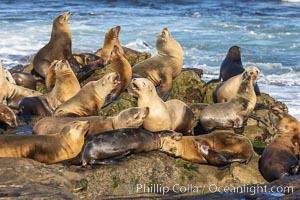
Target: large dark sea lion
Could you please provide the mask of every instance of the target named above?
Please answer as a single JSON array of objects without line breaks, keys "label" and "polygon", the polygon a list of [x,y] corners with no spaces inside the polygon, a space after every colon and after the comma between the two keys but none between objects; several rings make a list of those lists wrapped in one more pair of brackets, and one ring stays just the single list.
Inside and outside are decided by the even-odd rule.
[{"label": "large dark sea lion", "polygon": [[[222,63],[220,68],[219,77],[218,79],[213,79],[207,82],[204,86],[208,85],[209,83],[222,81],[226,81],[232,77],[237,75],[243,73],[245,69],[243,67],[241,56],[241,52],[242,52],[241,48],[238,46],[234,46],[230,47],[225,58]],[[255,86],[255,91],[256,95],[260,95],[260,91],[256,83]]]},{"label": "large dark sea lion", "polygon": [[16,135],[0,136],[0,157],[30,158],[43,163],[50,164],[55,163],[73,158],[77,156],[80,152],[84,143],[84,136],[87,131],[89,127],[89,123],[86,121],[76,121],[65,125],[65,126],[61,132],[53,135]]},{"label": "large dark sea lion", "polygon": [[263,152],[259,161],[259,168],[261,173],[266,180],[270,182],[281,178],[285,176],[300,174],[300,159],[300,126],[298,120],[294,117],[286,113],[275,105],[270,108],[270,117],[273,124],[276,130],[276,134],[273,138],[270,143]]},{"label": "large dark sea lion", "polygon": [[158,54],[137,64],[132,68],[133,72],[133,78],[146,78],[150,80],[155,86],[160,86],[157,92],[160,97],[165,101],[169,95],[171,91],[173,79],[178,76],[181,72],[183,63],[183,51],[181,46],[176,40],[172,38],[171,34],[167,28],[164,28],[161,33],[157,35],[156,42],[156,47]]}]

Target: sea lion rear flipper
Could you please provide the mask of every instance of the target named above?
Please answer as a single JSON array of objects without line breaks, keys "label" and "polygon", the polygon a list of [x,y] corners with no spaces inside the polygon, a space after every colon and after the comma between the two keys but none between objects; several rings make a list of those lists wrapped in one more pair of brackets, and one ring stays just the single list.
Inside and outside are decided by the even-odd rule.
[{"label": "sea lion rear flipper", "polygon": [[205,145],[201,145],[200,148],[200,150],[203,156],[207,161],[210,164],[217,166],[225,166],[231,163],[229,161],[221,152],[216,152],[216,151],[209,148],[209,146]]},{"label": "sea lion rear flipper", "polygon": [[101,165],[105,165],[112,164],[116,163],[116,160],[112,159],[113,160],[109,159],[105,159],[107,160],[94,160],[92,164]]}]

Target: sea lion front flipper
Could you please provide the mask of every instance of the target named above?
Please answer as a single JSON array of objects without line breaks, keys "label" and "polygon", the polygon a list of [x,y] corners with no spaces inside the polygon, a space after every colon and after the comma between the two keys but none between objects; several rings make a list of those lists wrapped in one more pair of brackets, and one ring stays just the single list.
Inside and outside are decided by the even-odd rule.
[{"label": "sea lion front flipper", "polygon": [[114,101],[116,101],[118,98],[121,92],[122,91],[115,91],[115,89],[107,95],[103,104],[102,108],[104,108]]},{"label": "sea lion front flipper", "polygon": [[89,62],[89,63],[81,68],[75,73],[77,78],[79,82],[81,82],[85,80],[89,77],[98,69],[101,69],[105,66],[101,63],[103,62],[99,59],[98,60]]},{"label": "sea lion front flipper", "polygon": [[260,96],[261,95],[260,90],[257,84],[258,83],[256,83],[255,82],[254,89],[256,96]]}]

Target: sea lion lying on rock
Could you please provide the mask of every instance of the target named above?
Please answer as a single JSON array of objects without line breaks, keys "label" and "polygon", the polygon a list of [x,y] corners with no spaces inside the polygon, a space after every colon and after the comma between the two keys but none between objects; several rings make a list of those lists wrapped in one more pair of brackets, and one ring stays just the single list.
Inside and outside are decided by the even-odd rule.
[{"label": "sea lion lying on rock", "polygon": [[259,168],[261,173],[266,180],[270,182],[281,178],[285,176],[295,175],[300,173],[299,167],[300,157],[300,126],[298,120],[294,117],[286,113],[275,105],[270,108],[270,118],[273,124],[276,129],[276,134],[269,144],[263,152],[259,161]]},{"label": "sea lion lying on rock", "polygon": [[81,150],[84,143],[84,136],[87,131],[89,127],[89,123],[86,121],[76,121],[68,124],[63,128],[61,132],[56,134],[50,135],[16,135],[0,136],[0,157],[30,158],[43,163],[50,164],[55,163],[73,158],[79,154]]},{"label": "sea lion lying on rock", "polygon": [[148,116],[149,108],[147,107],[142,108],[138,107],[131,107],[120,112],[117,116],[107,117],[98,116],[80,117],[48,117],[44,118],[37,122],[33,128],[33,134],[41,135],[48,134],[52,134],[59,133],[63,128],[65,124],[74,121],[88,121],[90,125],[87,133],[85,137],[87,140],[91,139],[93,135],[104,132],[117,129],[128,128],[136,128],[140,127],[143,123],[144,119]]}]

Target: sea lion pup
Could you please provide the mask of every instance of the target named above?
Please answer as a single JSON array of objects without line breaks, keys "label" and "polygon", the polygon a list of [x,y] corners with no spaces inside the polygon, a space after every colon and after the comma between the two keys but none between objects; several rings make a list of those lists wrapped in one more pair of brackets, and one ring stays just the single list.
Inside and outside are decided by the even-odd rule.
[{"label": "sea lion pup", "polygon": [[171,130],[185,134],[187,134],[191,133],[193,129],[193,125],[194,115],[192,111],[189,107],[188,105],[181,101],[176,99],[172,99],[165,102],[166,105],[171,118],[172,126]]},{"label": "sea lion pup", "polygon": [[130,63],[127,60],[122,54],[120,51],[118,46],[115,46],[113,50],[112,49],[111,60],[111,69],[114,71],[119,73],[120,77],[120,84],[117,85],[106,98],[103,107],[109,104],[113,101],[117,99],[121,92],[122,92],[127,88],[131,81],[132,77],[132,71]]},{"label": "sea lion pup", "polygon": [[172,37],[168,29],[164,28],[161,33],[157,35],[156,42],[156,47],[158,54],[137,64],[132,68],[133,72],[133,78],[146,78],[150,80],[155,86],[159,86],[158,91],[158,95],[165,101],[169,95],[171,91],[173,79],[181,73],[183,62],[183,51],[181,45],[174,39]]},{"label": "sea lion pup", "polygon": [[170,116],[167,105],[163,101],[157,94],[155,87],[151,81],[145,78],[134,78],[131,82],[128,88],[128,90],[129,94],[137,98],[138,98],[138,106],[141,107],[149,107],[149,113],[148,117],[144,120],[143,127],[148,130],[151,131],[172,130],[172,124]]},{"label": "sea lion pup", "polygon": [[37,82],[33,75],[29,73],[21,72],[15,72],[17,73],[13,73],[12,76],[15,81],[16,84],[20,86],[34,90],[36,90],[36,84]]},{"label": "sea lion pup", "polygon": [[86,121],[76,121],[65,125],[65,126],[61,132],[53,135],[16,135],[0,136],[0,157],[29,158],[43,163],[50,164],[56,163],[61,161],[70,159],[76,157],[80,152],[84,143],[84,136],[87,131],[89,127],[89,123]]},{"label": "sea lion pup", "polygon": [[279,179],[285,176],[287,176],[299,174],[300,170],[299,171],[300,139],[300,126],[298,120],[277,107],[278,106],[272,106],[270,109],[270,116],[271,120],[276,128],[276,134],[270,143],[263,152],[259,161],[259,168],[261,173],[265,179],[269,182]]},{"label": "sea lion pup", "polygon": [[6,124],[11,127],[15,127],[18,126],[15,114],[14,113],[9,107],[5,105],[0,103],[0,121],[2,121]]},{"label": "sea lion pup", "polygon": [[148,116],[149,108],[147,107],[142,108],[138,107],[131,107],[120,112],[117,116],[107,117],[98,116],[80,117],[47,117],[42,119],[37,122],[33,128],[33,134],[41,135],[54,134],[60,132],[66,123],[79,120],[88,121],[90,125],[87,133],[85,137],[87,140],[91,139],[93,135],[107,131],[116,129],[129,128],[136,128],[140,127],[143,123],[144,119]]},{"label": "sea lion pup", "polygon": [[79,67],[77,62],[72,55],[72,44],[71,33],[68,22],[71,15],[70,11],[65,13],[57,16],[53,21],[52,31],[50,41],[44,47],[40,49],[34,57],[33,62],[33,69],[32,73],[36,73],[44,79],[51,64],[55,60],[68,60],[73,68],[76,72],[80,69],[76,69],[74,68]]},{"label": "sea lion pup", "polygon": [[50,67],[51,72],[53,67],[55,74],[55,84],[53,88],[50,92],[40,96],[23,98],[19,105],[19,109],[23,118],[26,122],[30,121],[32,115],[36,115],[44,117],[51,115],[57,107],[77,94],[80,90],[80,85],[74,73],[69,64],[67,60],[54,61]]},{"label": "sea lion pup", "polygon": [[144,129],[118,129],[99,134],[93,136],[93,138],[85,144],[81,153],[81,157],[80,159],[83,166],[95,164],[105,164],[110,163],[115,160],[122,158],[130,154],[134,153],[147,152],[155,150],[159,150],[163,141],[165,137],[181,137],[180,134],[173,131],[166,130],[153,133]]},{"label": "sea lion pup", "polygon": [[105,75],[104,77],[97,81],[93,81],[86,84],[76,95],[65,102],[56,109],[53,116],[95,116],[99,115],[99,113],[106,97],[119,83],[119,75],[116,71]]},{"label": "sea lion pup", "polygon": [[114,46],[117,46],[121,54],[124,55],[124,51],[119,41],[119,35],[121,28],[120,26],[115,26],[117,27],[112,28],[108,31],[107,31],[105,35],[104,42],[102,49],[99,49],[95,54],[101,57],[102,64],[106,65],[109,64],[111,53],[113,50]]},{"label": "sea lion pup", "polygon": [[[230,100],[234,97],[236,96],[237,92],[242,81],[244,76],[248,76],[248,74],[253,73],[257,75],[255,76],[259,77],[260,73],[260,71],[257,67],[253,66],[248,66],[243,73],[237,75],[232,77],[226,81],[223,82],[217,86],[213,94],[214,96],[214,102],[217,103],[222,103],[226,102]],[[255,85],[256,84],[256,80],[252,83]]]},{"label": "sea lion pup", "polygon": [[[204,86],[204,87],[213,82],[226,81],[232,77],[237,75],[243,73],[245,69],[243,67],[241,56],[242,49],[238,46],[233,46],[231,47],[230,47],[225,58],[222,63],[220,69],[219,78],[217,79],[213,79],[207,82]],[[255,86],[255,91],[256,95],[260,95],[260,91],[256,83]]]},{"label": "sea lion pup", "polygon": [[40,92],[19,86],[8,81],[5,75],[5,72],[3,67],[0,67],[0,83],[1,87],[0,98],[0,103],[4,103],[5,102],[10,108],[17,109],[20,102],[24,97],[30,97],[35,96],[42,95]]},{"label": "sea lion pup", "polygon": [[254,86],[253,88],[254,83],[257,79],[257,73],[249,72],[244,74],[243,79],[241,83],[237,92],[236,96],[229,101],[224,103],[220,103],[209,105],[202,110],[200,116],[200,123],[205,130],[205,131],[209,132],[216,128],[235,128],[233,129],[243,128],[244,122],[247,118],[250,113],[254,110],[256,104],[257,98],[254,91]]},{"label": "sea lion pup", "polygon": [[175,157],[179,157],[185,160],[197,163],[207,163],[216,166],[223,167],[228,165],[233,162],[248,163],[251,159],[253,155],[253,149],[252,145],[250,141],[247,137],[240,135],[232,133],[220,132],[221,131],[197,136],[184,136],[179,140],[175,140],[171,138],[165,138],[162,144],[162,151],[166,153]]}]

